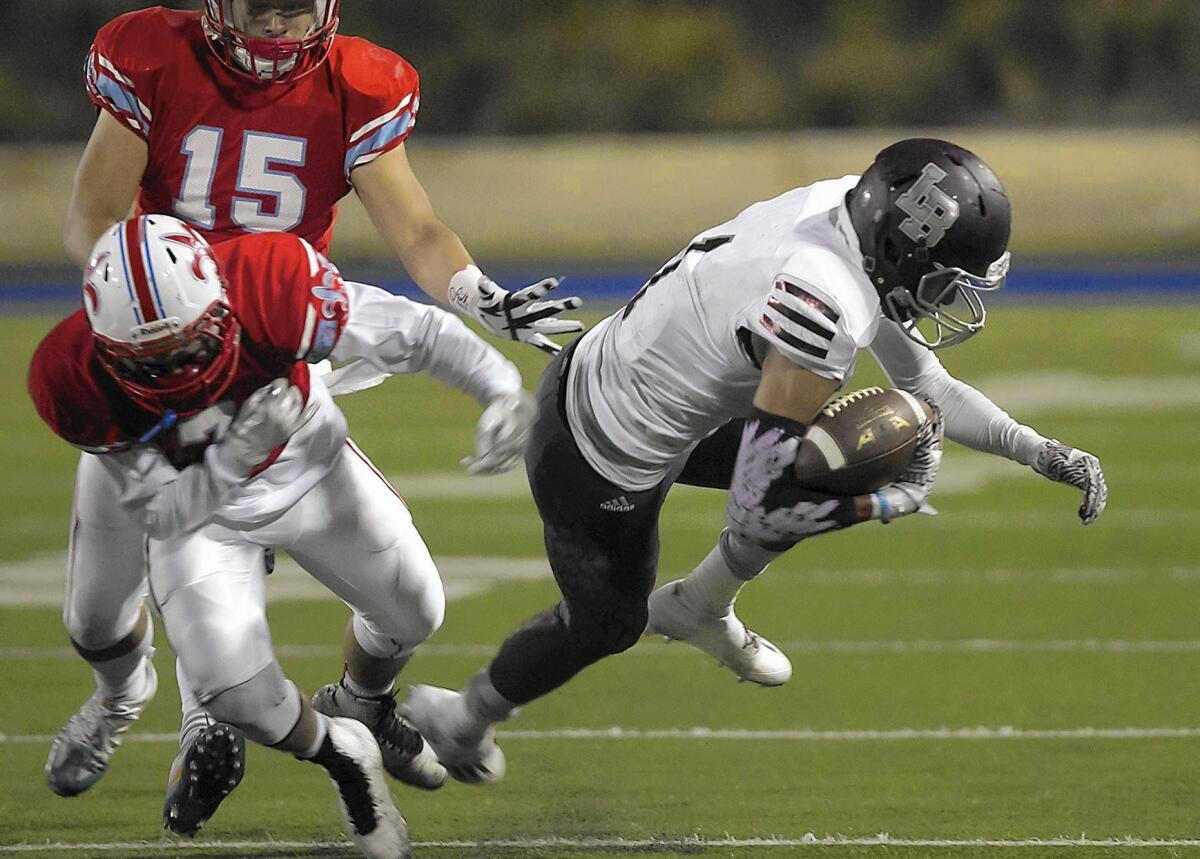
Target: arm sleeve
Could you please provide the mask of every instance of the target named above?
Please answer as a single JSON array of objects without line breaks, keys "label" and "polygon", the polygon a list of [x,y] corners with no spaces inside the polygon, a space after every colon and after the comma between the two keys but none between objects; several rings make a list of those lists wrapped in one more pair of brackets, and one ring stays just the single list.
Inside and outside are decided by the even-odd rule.
[{"label": "arm sleeve", "polygon": [[439,380],[468,394],[483,405],[503,394],[515,393],[521,389],[521,379],[516,367],[496,350],[468,329],[458,317],[439,308],[392,295],[377,287],[347,281],[344,285],[349,298],[348,320],[331,356],[336,361],[360,358],[377,369],[392,374],[426,371]]},{"label": "arm sleeve", "polygon": [[209,445],[202,461],[177,472],[158,448],[146,444],[124,451],[101,455],[98,459],[121,487],[120,503],[144,528],[149,536],[156,539],[166,539],[194,531],[211,521],[234,490],[247,480],[224,461],[222,446]]},{"label": "arm sleeve", "polygon": [[869,349],[896,388],[927,397],[942,410],[946,437],[970,448],[1006,457],[1032,467],[1041,447],[1048,440],[1031,428],[1016,421],[978,390],[949,374],[933,351],[910,340],[895,322],[885,319],[880,322],[878,332]]}]

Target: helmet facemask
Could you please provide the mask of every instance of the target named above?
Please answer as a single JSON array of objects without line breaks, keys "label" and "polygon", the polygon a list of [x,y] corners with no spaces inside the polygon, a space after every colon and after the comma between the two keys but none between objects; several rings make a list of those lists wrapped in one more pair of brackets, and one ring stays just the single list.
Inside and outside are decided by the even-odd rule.
[{"label": "helmet facemask", "polygon": [[896,287],[883,296],[883,308],[886,315],[899,324],[907,336],[931,349],[943,348],[963,342],[982,329],[986,321],[986,309],[982,295],[1004,288],[1010,263],[1010,255],[1007,251],[989,266],[986,275],[979,276],[958,267],[943,267],[935,263],[934,270],[922,276],[915,288]]},{"label": "helmet facemask", "polygon": [[[205,0],[204,26],[210,47],[229,68],[241,75],[261,82],[284,83],[297,79],[317,68],[328,55],[338,24],[339,0]],[[302,36],[285,38],[253,35],[256,19],[260,16],[280,16],[286,21],[302,15],[311,17],[311,24]]]},{"label": "helmet facemask", "polygon": [[[189,325],[182,325],[177,317],[152,323],[159,335],[142,340],[136,328],[129,341],[116,340],[94,333],[97,350],[103,364],[124,392],[141,405],[155,412],[171,410],[182,416],[194,413],[218,400],[231,383],[238,363],[240,327],[224,299],[213,302],[201,316]],[[165,324],[170,333],[160,335]]]}]

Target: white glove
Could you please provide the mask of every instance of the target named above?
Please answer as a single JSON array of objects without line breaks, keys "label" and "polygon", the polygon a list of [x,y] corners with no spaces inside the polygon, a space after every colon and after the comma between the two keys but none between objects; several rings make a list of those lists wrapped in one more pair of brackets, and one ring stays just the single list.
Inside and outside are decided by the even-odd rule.
[{"label": "white glove", "polygon": [[468,266],[451,277],[448,289],[448,302],[459,313],[478,322],[494,335],[526,343],[552,354],[563,348],[546,336],[583,331],[582,321],[557,319],[559,313],[577,308],[583,302],[577,297],[545,301],[539,300],[559,285],[559,278],[549,278],[514,292],[503,289],[474,266]]},{"label": "white glove", "polygon": [[278,447],[286,442],[302,423],[302,397],[300,391],[283,378],[274,380],[254,392],[242,405],[219,444],[225,459],[232,469],[240,474],[248,476]]},{"label": "white glove", "polygon": [[937,511],[926,503],[933,486],[941,460],[944,428],[940,410],[930,402],[933,412],[933,418],[924,422],[918,430],[917,448],[908,468],[896,481],[871,494],[872,509],[870,518],[877,519],[886,524],[896,518],[919,512],[935,515]]},{"label": "white glove", "polygon": [[1067,447],[1056,440],[1049,440],[1042,448],[1033,467],[1035,471],[1051,480],[1064,483],[1081,490],[1085,495],[1077,513],[1083,525],[1087,525],[1096,521],[1106,508],[1108,491],[1105,478],[1098,457],[1084,451]]},{"label": "white glove", "polygon": [[523,390],[516,393],[502,395],[492,400],[485,409],[477,424],[475,455],[461,460],[469,473],[481,475],[497,474],[511,470],[522,458],[536,412],[533,398]]}]

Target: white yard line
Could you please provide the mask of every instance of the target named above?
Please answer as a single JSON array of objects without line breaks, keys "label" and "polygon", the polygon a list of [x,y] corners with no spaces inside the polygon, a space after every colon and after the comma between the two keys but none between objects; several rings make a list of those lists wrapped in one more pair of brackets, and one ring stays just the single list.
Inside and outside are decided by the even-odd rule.
[{"label": "white yard line", "polygon": [[[1128,740],[1200,737],[1200,727],[1109,728],[1029,729],[1005,726],[832,730],[800,729],[765,730],[717,729],[700,726],[680,729],[643,729],[614,726],[607,728],[568,728],[541,730],[499,730],[496,736],[502,740],[640,740],[817,742],[942,740]],[[177,733],[143,733],[133,732],[124,737],[127,743],[178,743]],[[0,745],[42,745],[54,739],[51,735],[0,735]]]},{"label": "white yard line", "polygon": [[[931,640],[819,640],[775,641],[776,646],[788,653],[813,655],[832,654],[983,653],[1057,653],[1172,654],[1200,652],[1200,640],[1137,640],[1103,639],[1053,640],[986,639]],[[79,658],[71,647],[0,647],[0,662],[46,660],[73,661]],[[425,644],[417,652],[423,657],[490,657],[497,651],[500,643],[466,643],[462,644]],[[333,658],[343,655],[339,645],[295,645],[283,644],[275,646],[275,653],[284,658]],[[658,657],[662,656],[705,657],[700,651],[684,646],[667,646],[655,640],[647,640],[627,651],[628,655]]]},{"label": "white yard line", "polygon": [[[789,653],[816,654],[942,653],[1106,653],[1123,654],[1156,653],[1200,653],[1200,640],[1117,640],[1095,639],[1069,640],[1022,640],[966,639],[962,640],[859,640],[789,641],[775,642],[776,646]],[[58,647],[0,647],[0,661],[13,661],[47,659],[72,661],[79,658],[73,649]],[[500,646],[496,644],[467,644],[423,645],[418,652],[427,657],[492,656]],[[341,648],[333,645],[277,645],[274,651],[281,656],[295,658],[324,658],[341,656]],[[704,656],[698,651],[685,647],[668,647],[656,642],[644,642],[626,653],[641,656]]]},{"label": "white yard line", "polygon": [[[413,848],[478,850],[491,849],[586,849],[643,851],[648,850],[723,848],[784,848],[852,846],[896,848],[944,848],[967,847],[1002,848],[1167,848],[1200,847],[1200,839],[1166,838],[1106,838],[1070,837],[1007,839],[965,838],[903,838],[884,833],[863,837],[806,834],[798,838],[732,838],[709,839],[698,837],[674,839],[574,838],[517,838],[513,839],[413,841]],[[96,851],[163,852],[207,850],[221,851],[327,849],[352,847],[351,842],[280,840],[242,841],[162,841],[156,842],[53,843],[0,845],[0,853],[40,853],[73,850]]]},{"label": "white yard line", "polygon": [[[518,558],[474,556],[439,556],[436,560],[448,599],[456,600],[482,593],[500,584],[508,582],[552,578],[546,558]],[[66,564],[64,555],[56,553],[36,556],[27,560],[0,564],[0,605],[56,607],[62,604]],[[286,556],[280,556],[275,573],[268,578],[268,595],[272,602],[300,599],[334,599],[327,589]]]}]

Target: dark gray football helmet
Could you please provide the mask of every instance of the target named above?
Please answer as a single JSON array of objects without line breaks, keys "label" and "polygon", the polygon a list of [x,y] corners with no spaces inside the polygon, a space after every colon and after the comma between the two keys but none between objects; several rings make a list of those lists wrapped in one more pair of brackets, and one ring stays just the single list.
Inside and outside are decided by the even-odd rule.
[{"label": "dark gray football helmet", "polygon": [[883,150],[845,199],[864,259],[864,269],[878,293],[884,314],[901,325],[909,337],[933,349],[960,343],[981,329],[987,317],[982,295],[1003,287],[1008,270],[1011,214],[1007,193],[993,171],[972,152],[944,140],[917,138],[900,141]]}]

